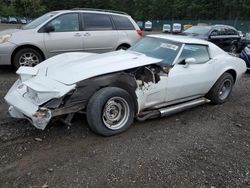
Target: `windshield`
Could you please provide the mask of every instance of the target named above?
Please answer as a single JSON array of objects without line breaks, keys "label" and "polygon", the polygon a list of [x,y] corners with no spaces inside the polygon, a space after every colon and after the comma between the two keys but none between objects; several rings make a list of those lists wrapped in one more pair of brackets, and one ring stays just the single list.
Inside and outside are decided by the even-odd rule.
[{"label": "windshield", "polygon": [[183,32],[185,33],[192,34],[205,35],[210,31],[211,27],[203,26],[194,26],[190,28]]},{"label": "windshield", "polygon": [[177,24],[174,24],[173,27],[174,28],[178,29],[181,28],[181,25]]},{"label": "windshield", "polygon": [[133,51],[145,54],[147,56],[159,59],[163,59],[162,64],[166,64],[170,65],[173,64],[173,63],[181,48],[182,45],[183,44],[172,41],[164,39],[157,38],[151,37],[146,37],[142,39],[136,44],[128,50]]},{"label": "windshield", "polygon": [[33,29],[37,27],[49,19],[57,14],[59,12],[51,12],[49,13],[48,13],[38,18],[26,25],[21,28],[25,30],[29,29]]},{"label": "windshield", "polygon": [[164,25],[165,30],[166,29],[170,29],[170,25]]}]

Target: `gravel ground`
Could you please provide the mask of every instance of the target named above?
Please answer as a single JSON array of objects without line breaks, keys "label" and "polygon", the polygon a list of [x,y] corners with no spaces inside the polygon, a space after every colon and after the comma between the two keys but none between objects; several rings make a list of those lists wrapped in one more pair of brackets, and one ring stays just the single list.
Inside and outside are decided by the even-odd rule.
[{"label": "gravel ground", "polygon": [[80,115],[75,117],[73,126],[69,127],[58,122],[51,124],[49,128],[44,131],[36,130],[28,121],[17,121],[9,118],[6,113],[7,107],[3,100],[3,97],[16,78],[13,70],[9,67],[0,67],[0,163],[0,187],[93,187],[197,187],[201,188],[224,187],[250,187],[250,79],[250,74],[246,74],[234,89],[229,101],[225,104],[217,106],[209,104],[165,118],[155,119],[141,123],[137,122],[125,133],[107,138],[95,135],[88,128],[85,117]]}]

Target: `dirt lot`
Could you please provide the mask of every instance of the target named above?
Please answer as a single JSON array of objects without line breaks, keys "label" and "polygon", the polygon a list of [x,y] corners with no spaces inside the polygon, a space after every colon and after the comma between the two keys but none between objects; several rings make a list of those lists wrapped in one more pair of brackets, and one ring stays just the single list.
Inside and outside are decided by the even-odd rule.
[{"label": "dirt lot", "polygon": [[152,120],[141,123],[136,122],[128,131],[120,135],[108,138],[101,137],[94,134],[88,129],[85,117],[79,115],[74,120],[74,125],[70,127],[56,122],[45,131],[36,130],[30,123],[23,121],[18,121],[8,118],[6,111],[7,106],[4,104],[3,97],[16,78],[13,70],[9,67],[0,67],[1,100],[0,113],[0,187],[124,187],[245,187],[250,187],[250,77],[247,73],[236,87],[228,103],[218,106],[206,105],[166,118]]}]

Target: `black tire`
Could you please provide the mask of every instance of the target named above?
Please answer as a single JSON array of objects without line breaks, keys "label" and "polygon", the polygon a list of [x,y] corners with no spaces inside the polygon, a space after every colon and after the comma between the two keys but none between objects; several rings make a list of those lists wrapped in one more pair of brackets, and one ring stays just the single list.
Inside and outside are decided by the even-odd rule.
[{"label": "black tire", "polygon": [[[34,66],[38,64],[44,60],[41,54],[36,50],[32,48],[25,48],[21,49],[14,54],[13,61],[13,65],[15,69],[17,69],[21,66]],[[32,61],[28,62],[30,63],[27,62],[27,65],[21,65],[20,61],[21,61],[20,59],[27,54],[33,54]]]},{"label": "black tire", "polygon": [[233,76],[229,73],[224,73],[217,81],[209,92],[206,97],[211,100],[212,103],[215,104],[222,104],[226,102],[230,95],[231,94],[234,83],[234,81]]},{"label": "black tire", "polygon": [[129,47],[130,46],[122,45],[118,47],[117,50],[127,50]]},{"label": "black tire", "polygon": [[[100,90],[95,93],[91,98],[88,103],[87,108],[87,119],[90,129],[96,133],[105,136],[111,136],[123,132],[129,128],[134,121],[135,109],[132,97],[128,92],[120,88],[114,87],[108,87]],[[110,119],[115,118],[122,117],[120,121],[117,122],[117,125],[111,125],[107,122],[110,120],[106,116],[114,116]],[[118,107],[122,107],[122,110],[118,109]],[[120,123],[120,127],[118,126]],[[113,113],[114,110],[114,115]]]}]

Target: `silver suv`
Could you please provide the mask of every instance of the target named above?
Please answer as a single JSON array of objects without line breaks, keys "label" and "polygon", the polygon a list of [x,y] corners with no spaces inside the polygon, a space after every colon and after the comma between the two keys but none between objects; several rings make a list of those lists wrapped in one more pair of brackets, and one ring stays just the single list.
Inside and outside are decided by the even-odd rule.
[{"label": "silver suv", "polygon": [[137,42],[141,38],[142,34],[141,30],[132,18],[125,13],[121,12],[95,9],[75,9],[71,10],[66,10],[50,12],[38,18],[32,22],[26,25],[21,29],[7,30],[0,32],[0,65],[12,64],[16,68],[23,66],[33,66],[48,58],[61,53],[76,51],[82,51],[87,52],[100,53],[122,49],[126,49]]}]

